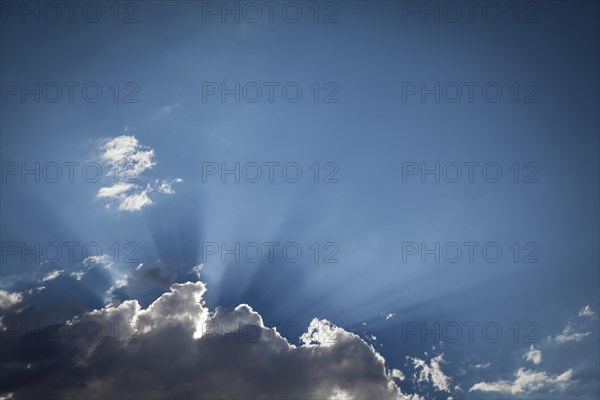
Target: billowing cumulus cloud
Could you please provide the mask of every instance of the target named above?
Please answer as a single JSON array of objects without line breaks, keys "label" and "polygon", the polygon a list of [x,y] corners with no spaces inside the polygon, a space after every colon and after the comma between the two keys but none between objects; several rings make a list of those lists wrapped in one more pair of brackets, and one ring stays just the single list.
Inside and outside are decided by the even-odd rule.
[{"label": "billowing cumulus cloud", "polygon": [[[152,193],[167,194],[174,194],[173,184],[182,182],[181,177],[172,180],[156,179],[153,185],[144,177],[144,172],[151,169],[156,165],[154,150],[140,144],[136,136],[124,135],[107,140],[100,148],[100,158],[103,163],[110,168],[109,177],[112,184],[100,188],[96,197],[107,201],[107,209],[116,204],[117,210],[135,212],[154,203],[151,197]],[[141,182],[148,181],[145,186]]]},{"label": "billowing cumulus cloud", "polygon": [[57,360],[37,363],[33,360],[23,361],[23,368],[12,373],[28,376],[32,379],[3,379],[4,394],[13,393],[15,399],[40,397],[75,398],[346,398],[366,399],[377,398],[395,399],[419,398],[402,394],[393,379],[403,379],[402,372],[387,369],[383,357],[359,337],[325,320],[313,319],[299,346],[291,344],[274,328],[266,327],[261,316],[248,305],[242,304],[233,309],[218,308],[211,313],[205,306],[203,296],[206,289],[203,282],[188,282],[174,285],[145,309],[135,299],[82,314],[71,320],[64,326],[77,333],[69,337],[68,350],[56,351]]}]

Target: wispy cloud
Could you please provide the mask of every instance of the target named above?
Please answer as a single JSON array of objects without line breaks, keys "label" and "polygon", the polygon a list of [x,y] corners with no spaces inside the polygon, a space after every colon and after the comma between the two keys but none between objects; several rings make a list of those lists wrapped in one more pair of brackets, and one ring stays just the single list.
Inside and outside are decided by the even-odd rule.
[{"label": "wispy cloud", "polygon": [[506,380],[499,380],[489,383],[484,381],[477,383],[470,388],[469,392],[477,391],[486,392],[494,392],[512,394],[518,394],[529,393],[543,389],[564,390],[568,385],[572,383],[572,379],[573,371],[570,369],[558,375],[550,375],[543,371],[538,371],[528,370],[520,368],[516,371],[514,380],[510,381]]},{"label": "wispy cloud", "polygon": [[53,280],[59,277],[64,271],[62,270],[56,270],[52,271],[46,275],[40,280],[43,282],[45,282]]},{"label": "wispy cloud", "polygon": [[587,305],[581,309],[576,317],[569,320],[561,333],[554,338],[550,337],[549,340],[559,344],[574,342],[579,342],[585,339],[587,336],[591,335],[591,332],[583,328],[588,324],[586,320],[594,318],[594,313],[589,305]]},{"label": "wispy cloud", "polygon": [[410,358],[415,369],[418,373],[418,376],[415,372],[414,378],[415,382],[431,382],[434,388],[440,391],[450,392],[450,378],[444,374],[441,368],[441,364],[445,363],[442,353],[430,360],[429,364],[424,360],[417,357]]}]

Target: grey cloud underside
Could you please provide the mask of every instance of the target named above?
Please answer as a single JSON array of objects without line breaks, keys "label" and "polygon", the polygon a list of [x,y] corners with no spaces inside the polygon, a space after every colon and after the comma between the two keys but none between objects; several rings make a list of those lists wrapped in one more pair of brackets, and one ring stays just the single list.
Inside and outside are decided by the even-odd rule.
[{"label": "grey cloud underside", "polygon": [[[127,301],[116,307],[109,307],[83,314],[70,321],[71,326],[97,324],[104,333],[112,333],[115,326],[132,327],[130,334],[124,330],[116,342],[112,334],[90,344],[80,336],[64,350],[53,352],[54,356],[63,358],[52,362],[52,368],[48,368],[48,363],[34,363],[23,373],[34,379],[18,379],[23,385],[9,384],[9,390],[16,398],[284,398],[331,398],[337,396],[371,399],[406,398],[394,383],[382,357],[369,345],[357,336],[323,321],[313,320],[311,335],[305,335],[303,346],[291,345],[273,329],[265,327],[259,314],[246,305],[241,305],[233,310],[219,308],[211,313],[204,307],[202,298],[205,288],[203,282],[176,284],[145,310],[135,300]],[[320,322],[326,327],[327,343],[309,343],[308,338],[318,338]],[[235,327],[250,326],[248,335],[259,339],[243,340]],[[221,334],[216,333],[215,326],[221,327]]]}]

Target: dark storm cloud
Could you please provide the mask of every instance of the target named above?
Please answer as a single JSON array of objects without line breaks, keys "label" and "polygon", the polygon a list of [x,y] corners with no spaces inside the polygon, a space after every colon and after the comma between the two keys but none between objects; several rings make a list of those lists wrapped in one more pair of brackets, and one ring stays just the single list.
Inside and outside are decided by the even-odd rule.
[{"label": "dark storm cloud", "polygon": [[107,307],[86,313],[74,318],[61,328],[73,333],[54,343],[36,344],[29,352],[11,351],[3,359],[2,385],[4,394],[13,393],[15,398],[152,398],[328,398],[338,396],[357,398],[404,398],[392,378],[393,373],[385,368],[385,360],[368,344],[357,336],[323,320],[314,320],[302,339],[302,346],[293,346],[273,328],[266,328],[259,314],[243,304],[232,310],[219,308],[210,314],[203,301],[205,287],[202,282],[173,284],[170,290],[145,309],[135,300],[126,301],[115,307]]}]

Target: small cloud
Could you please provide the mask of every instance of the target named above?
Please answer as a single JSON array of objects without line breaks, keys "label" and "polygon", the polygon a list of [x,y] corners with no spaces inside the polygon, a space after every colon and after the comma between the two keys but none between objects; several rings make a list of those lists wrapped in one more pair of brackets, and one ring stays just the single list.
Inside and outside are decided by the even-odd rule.
[{"label": "small cloud", "polygon": [[110,269],[112,265],[108,256],[106,255],[98,255],[96,256],[90,256],[86,257],[83,261],[84,266],[89,268],[90,267],[94,265],[101,265],[105,267],[106,268]]},{"label": "small cloud", "polygon": [[390,377],[394,379],[399,379],[397,380],[403,381],[405,380],[405,376],[401,370],[396,369],[392,369],[390,372]]},{"label": "small cloud", "polygon": [[586,321],[581,318],[594,319],[595,315],[589,305],[585,305],[578,313],[577,317],[569,318],[566,325],[560,334],[553,338],[551,336],[548,338],[551,343],[553,341],[558,344],[572,342],[581,342],[587,336],[591,335],[591,332],[585,330]]},{"label": "small cloud", "polygon": [[543,371],[536,371],[519,368],[515,374],[515,378],[513,381],[501,380],[493,382],[481,382],[477,383],[470,388],[469,392],[475,391],[507,393],[512,394],[520,394],[538,391],[545,388],[553,390],[564,390],[571,382],[573,371],[570,369],[559,375],[550,375]]},{"label": "small cloud", "polygon": [[416,382],[431,382],[434,388],[440,391],[450,392],[450,378],[444,374],[441,368],[441,364],[445,363],[442,353],[430,360],[429,364],[424,360],[423,360],[416,357],[410,358],[416,371],[420,370],[418,377],[416,373],[413,377]]},{"label": "small cloud", "polygon": [[135,185],[128,183],[120,183],[107,187],[103,187],[99,189],[98,196],[100,198],[117,198],[121,195],[135,187]]},{"label": "small cloud", "polygon": [[149,186],[147,188],[140,192],[120,197],[119,210],[130,211],[138,211],[145,206],[154,204],[148,195],[152,190]]},{"label": "small cloud", "polygon": [[542,353],[539,349],[535,349],[533,345],[531,345],[529,349],[523,356],[527,361],[530,361],[537,365],[541,363],[542,357]]},{"label": "small cloud", "polygon": [[582,318],[584,317],[593,318],[595,314],[594,313],[589,305],[587,305],[583,308],[582,308],[578,314],[578,316]]},{"label": "small cloud", "polygon": [[205,264],[200,264],[193,267],[192,266],[191,272],[194,273],[199,279],[201,276],[201,271],[204,265]]},{"label": "small cloud", "polygon": [[[112,205],[116,205],[118,210],[132,212],[136,212],[147,206],[154,204],[150,196],[153,191],[162,194],[174,194],[173,184],[182,182],[181,177],[172,180],[156,179],[153,187],[149,179],[143,177],[143,173],[153,168],[156,164],[154,160],[154,150],[139,143],[138,139],[130,135],[123,135],[107,140],[100,148],[100,160],[111,167],[109,174],[114,182],[107,186],[101,187],[98,192],[97,197],[108,201],[105,208],[110,209]],[[146,182],[146,188],[139,184],[140,180]]]},{"label": "small cloud", "polygon": [[73,273],[69,274],[77,280],[80,281],[85,274],[85,271],[77,271],[75,272],[71,272]]},{"label": "small cloud", "polygon": [[5,290],[0,289],[0,309],[7,309],[23,301],[23,297],[22,293],[16,292],[9,292]]},{"label": "small cloud", "polygon": [[471,367],[477,369],[481,369],[488,368],[491,364],[489,363],[482,363],[474,365]]},{"label": "small cloud", "polygon": [[591,334],[591,332],[577,332],[573,326],[572,322],[568,322],[562,332],[554,338],[555,342],[559,344],[570,342],[579,342],[583,340],[583,339]]},{"label": "small cloud", "polygon": [[184,181],[180,178],[176,178],[176,179],[169,181],[165,180],[159,181],[161,180],[156,180],[156,184],[158,192],[165,194],[174,194],[175,192],[173,188],[172,189],[173,184],[182,182]]},{"label": "small cloud", "polygon": [[107,140],[100,149],[101,152],[100,156],[101,160],[116,167],[120,172],[123,167],[127,172],[129,177],[140,175],[144,171],[153,167],[157,163],[153,160],[154,156],[154,150],[150,148],[141,145],[135,136],[123,135]]},{"label": "small cloud", "polygon": [[46,289],[46,287],[44,286],[37,286],[39,287],[32,288],[25,291],[26,294],[31,295],[35,293],[38,293]]},{"label": "small cloud", "polygon": [[50,281],[55,279],[61,275],[64,271],[65,270],[55,270],[49,273],[40,280],[43,282]]},{"label": "small cloud", "polygon": [[174,103],[176,104],[167,105],[160,107],[156,113],[152,118],[156,120],[156,119],[160,119],[165,118],[172,113],[175,109],[179,107],[179,103]]}]

